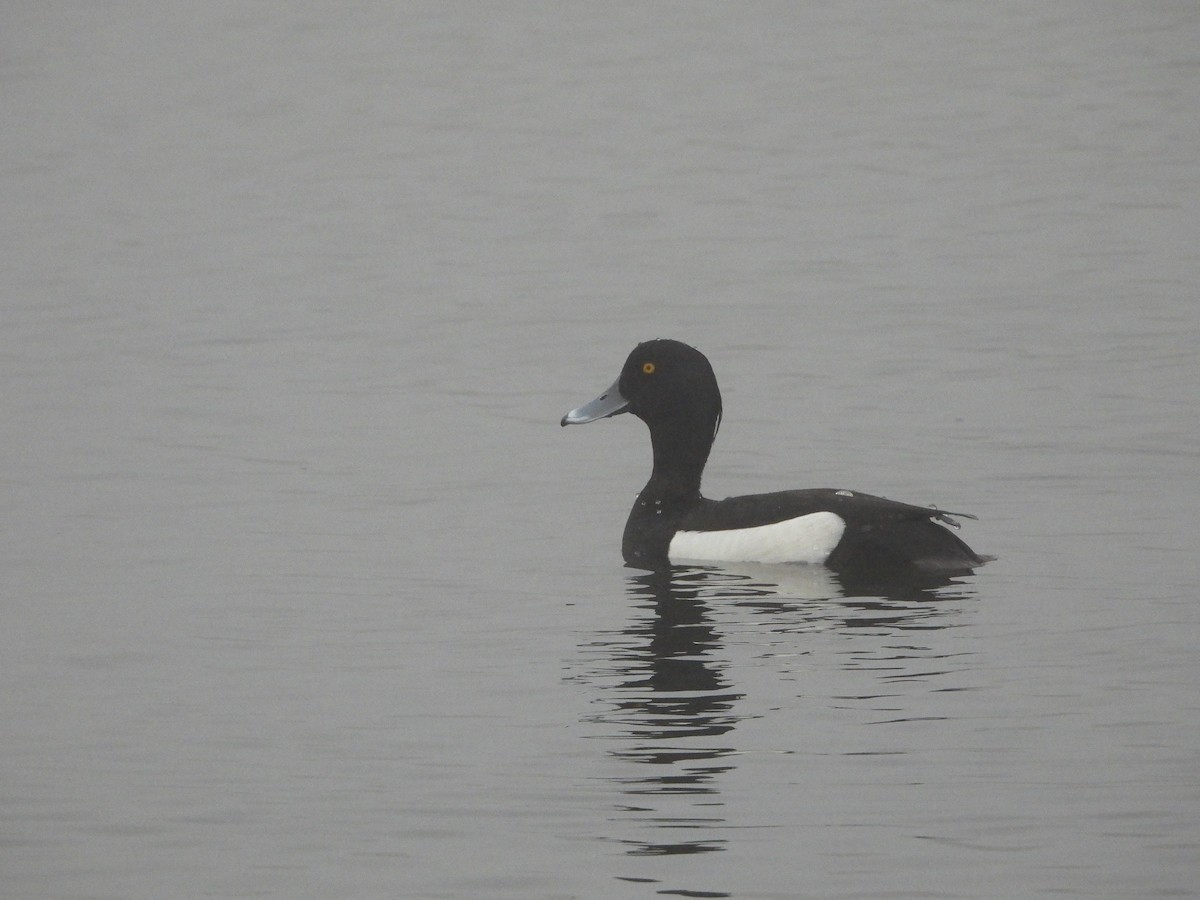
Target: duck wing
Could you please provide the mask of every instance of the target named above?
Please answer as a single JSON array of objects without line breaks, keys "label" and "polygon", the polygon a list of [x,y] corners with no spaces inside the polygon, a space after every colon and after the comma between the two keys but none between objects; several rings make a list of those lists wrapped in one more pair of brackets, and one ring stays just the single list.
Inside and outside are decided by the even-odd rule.
[{"label": "duck wing", "polygon": [[977,554],[945,526],[960,527],[955,518],[976,518],[971,515],[905,503],[855,491],[823,488],[739,496],[717,501],[704,501],[685,516],[679,527],[693,532],[746,528],[772,524],[820,512],[832,512],[845,522],[844,534],[823,564],[837,572],[878,573],[897,571],[944,574],[968,572],[988,559]]}]

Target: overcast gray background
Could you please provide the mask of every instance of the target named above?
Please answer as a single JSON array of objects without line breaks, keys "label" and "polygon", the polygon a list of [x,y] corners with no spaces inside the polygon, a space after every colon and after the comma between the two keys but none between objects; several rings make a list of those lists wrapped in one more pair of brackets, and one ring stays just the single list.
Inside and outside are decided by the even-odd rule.
[{"label": "overcast gray background", "polygon": [[[0,585],[0,876],[6,896],[71,898],[246,897],[812,897],[1177,896],[1193,891],[1200,864],[1197,340],[1200,336],[1200,8],[1191,2],[473,4],[6,4],[0,36],[0,187],[3,197],[0,322]],[[620,528],[650,465],[645,429],[629,416],[563,432],[558,417],[608,385],[635,342],[662,335],[689,341],[708,353],[722,382],[726,417],[705,484],[711,496],[801,486],[847,487],[979,514],[962,536],[1000,561],[935,594],[848,598],[814,572],[728,570],[648,584],[620,565]]]}]

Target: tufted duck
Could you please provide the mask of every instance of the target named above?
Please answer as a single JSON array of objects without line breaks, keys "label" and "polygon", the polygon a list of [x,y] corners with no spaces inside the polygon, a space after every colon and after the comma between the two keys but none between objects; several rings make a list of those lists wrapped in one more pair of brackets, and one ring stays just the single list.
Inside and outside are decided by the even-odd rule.
[{"label": "tufted duck", "polygon": [[629,411],[645,422],[650,430],[653,453],[653,473],[634,504],[624,531],[622,547],[626,563],[646,569],[686,561],[822,564],[844,575],[884,575],[891,573],[946,575],[968,572],[985,561],[939,522],[958,527],[952,516],[975,517],[903,503],[854,491],[831,489],[794,490],[710,500],[700,494],[701,477],[721,419],[721,397],[711,365],[700,351],[675,340],[655,340],[640,344],[631,352],[617,381],[595,399],[564,415],[560,425],[583,424]]}]

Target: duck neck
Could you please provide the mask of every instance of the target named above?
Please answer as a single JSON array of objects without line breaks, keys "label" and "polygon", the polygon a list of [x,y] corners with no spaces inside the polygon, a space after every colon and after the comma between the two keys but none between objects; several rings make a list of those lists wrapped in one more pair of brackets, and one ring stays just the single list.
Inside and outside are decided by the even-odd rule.
[{"label": "duck neck", "polygon": [[690,500],[700,497],[701,478],[713,443],[716,426],[715,421],[711,428],[706,428],[699,437],[693,430],[671,428],[669,423],[661,423],[664,427],[652,428],[651,433],[653,456],[653,472],[643,494],[652,494],[656,498],[676,500]]}]

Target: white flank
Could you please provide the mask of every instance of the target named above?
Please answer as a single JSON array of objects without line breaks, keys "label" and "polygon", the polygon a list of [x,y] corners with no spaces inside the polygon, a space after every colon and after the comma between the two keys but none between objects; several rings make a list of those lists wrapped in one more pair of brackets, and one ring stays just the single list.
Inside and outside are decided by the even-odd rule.
[{"label": "white flank", "polygon": [[820,564],[825,561],[841,539],[845,529],[845,521],[834,513],[825,511],[810,514],[767,525],[739,529],[715,531],[678,531],[672,539],[667,553],[671,562],[687,561],[707,561]]}]

